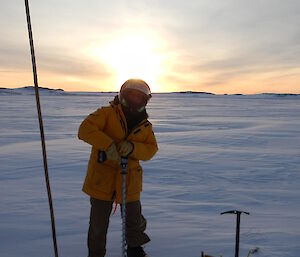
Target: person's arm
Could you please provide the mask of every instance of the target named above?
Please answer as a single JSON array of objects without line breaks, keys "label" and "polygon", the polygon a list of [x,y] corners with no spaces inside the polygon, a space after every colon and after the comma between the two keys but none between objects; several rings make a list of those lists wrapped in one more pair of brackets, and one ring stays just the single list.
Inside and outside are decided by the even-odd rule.
[{"label": "person's arm", "polygon": [[130,155],[130,157],[138,160],[146,161],[151,159],[155,154],[158,150],[158,148],[155,136],[152,130],[152,126],[151,126],[148,137],[146,138],[145,142],[140,143],[142,142],[131,141],[134,147],[132,152]]},{"label": "person's arm", "polygon": [[100,150],[106,150],[113,142],[113,140],[107,135],[103,132],[107,118],[107,115],[104,108],[101,108],[96,111],[88,116],[81,124],[78,131],[78,138],[95,147]]}]

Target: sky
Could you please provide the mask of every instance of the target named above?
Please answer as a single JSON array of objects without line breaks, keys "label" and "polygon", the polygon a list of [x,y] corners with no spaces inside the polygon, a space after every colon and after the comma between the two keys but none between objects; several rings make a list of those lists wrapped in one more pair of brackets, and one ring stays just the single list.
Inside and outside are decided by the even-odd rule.
[{"label": "sky", "polygon": [[[168,0],[150,0],[140,1],[113,0],[109,1],[93,0],[29,0],[38,72],[39,87],[61,88],[67,91],[117,91],[127,78],[140,78],[148,82],[153,92],[198,91],[217,93],[260,93],[264,92],[285,93],[300,93],[300,0],[192,0],[188,1]],[[0,0],[0,75],[0,87],[11,88],[33,85],[33,78],[24,3],[20,0],[4,1]]]}]

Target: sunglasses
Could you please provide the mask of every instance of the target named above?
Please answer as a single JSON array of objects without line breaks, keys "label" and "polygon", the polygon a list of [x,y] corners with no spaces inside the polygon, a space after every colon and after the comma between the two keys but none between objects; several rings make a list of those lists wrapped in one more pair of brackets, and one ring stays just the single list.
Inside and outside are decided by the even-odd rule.
[{"label": "sunglasses", "polygon": [[143,93],[140,92],[135,90],[130,89],[126,89],[125,91],[120,94],[120,96],[121,104],[125,107],[137,112],[143,112],[147,103],[147,100]]}]

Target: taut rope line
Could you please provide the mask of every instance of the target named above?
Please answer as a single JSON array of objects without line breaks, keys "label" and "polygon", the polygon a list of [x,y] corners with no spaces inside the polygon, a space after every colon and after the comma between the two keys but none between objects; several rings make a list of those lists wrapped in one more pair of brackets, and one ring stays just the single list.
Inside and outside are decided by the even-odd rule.
[{"label": "taut rope line", "polygon": [[30,16],[29,5],[28,0],[25,0],[25,5],[27,21],[29,38],[31,53],[32,63],[34,82],[35,88],[35,92],[37,108],[39,123],[41,139],[43,158],[45,177],[47,189],[50,212],[52,228],[52,234],[54,247],[55,257],[58,257],[57,243],[56,241],[55,222],[53,206],[51,194],[50,181],[49,182],[48,167],[47,162],[46,149],[44,133],[43,123],[40,102],[38,84],[37,73],[35,57],[33,39]]}]

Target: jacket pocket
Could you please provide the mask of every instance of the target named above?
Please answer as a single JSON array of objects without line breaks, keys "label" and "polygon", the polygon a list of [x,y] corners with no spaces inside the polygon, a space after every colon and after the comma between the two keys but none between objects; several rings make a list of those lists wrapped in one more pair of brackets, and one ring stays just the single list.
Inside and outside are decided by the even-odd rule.
[{"label": "jacket pocket", "polygon": [[128,186],[127,191],[128,189],[128,195],[138,193],[142,191],[142,183],[143,171],[141,166],[140,166],[133,168],[129,169],[128,176]]},{"label": "jacket pocket", "polygon": [[101,164],[96,164],[96,165],[92,179],[92,182],[94,186],[96,189],[105,193],[110,194],[114,191],[115,179],[115,172],[108,166]]}]

